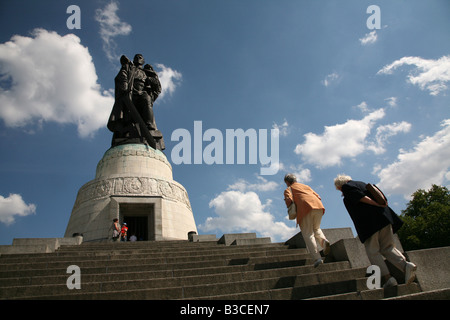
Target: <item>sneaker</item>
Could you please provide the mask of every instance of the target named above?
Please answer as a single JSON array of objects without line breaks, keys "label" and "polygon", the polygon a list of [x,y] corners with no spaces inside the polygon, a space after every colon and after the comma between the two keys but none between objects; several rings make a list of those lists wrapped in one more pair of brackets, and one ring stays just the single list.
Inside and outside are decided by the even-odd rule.
[{"label": "sneaker", "polygon": [[399,285],[398,284],[395,278],[394,277],[390,277],[383,286],[383,290],[384,289],[391,287]]},{"label": "sneaker", "polygon": [[410,262],[406,262],[405,271],[405,284],[409,284],[414,281],[415,277],[415,271],[417,270],[417,266],[413,263]]},{"label": "sneaker", "polygon": [[331,246],[329,241],[328,240],[324,240],[324,246],[323,251],[324,255],[328,255],[329,254],[331,250]]},{"label": "sneaker", "polygon": [[316,268],[321,264],[323,264],[323,262],[322,258],[317,259],[314,263],[314,268]]}]

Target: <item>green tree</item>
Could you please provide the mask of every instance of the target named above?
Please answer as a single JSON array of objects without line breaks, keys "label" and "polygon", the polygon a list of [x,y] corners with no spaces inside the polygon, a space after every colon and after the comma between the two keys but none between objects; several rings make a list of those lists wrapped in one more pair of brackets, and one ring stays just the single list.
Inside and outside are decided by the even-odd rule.
[{"label": "green tree", "polygon": [[433,185],[431,189],[427,191],[420,189],[415,192],[411,201],[407,204],[407,208],[403,210],[401,216],[404,223],[403,227],[398,231],[398,235],[404,250],[413,250],[437,247],[450,246],[450,192],[446,187]]}]

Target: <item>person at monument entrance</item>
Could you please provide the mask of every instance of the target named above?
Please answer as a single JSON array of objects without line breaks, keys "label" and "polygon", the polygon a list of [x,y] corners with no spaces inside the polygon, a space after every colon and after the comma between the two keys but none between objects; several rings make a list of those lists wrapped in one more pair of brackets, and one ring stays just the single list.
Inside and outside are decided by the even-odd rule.
[{"label": "person at monument entrance", "polygon": [[127,223],[124,223],[121,230],[121,237],[120,241],[126,242],[127,240],[127,234],[128,230]]},{"label": "person at monument entrance", "polygon": [[113,223],[110,229],[111,231],[112,229],[112,240],[114,241],[118,241],[120,236],[120,231],[121,229],[117,218],[115,218],[114,220],[113,218]]},{"label": "person at monument entrance", "polygon": [[115,102],[107,124],[108,129],[113,132],[112,147],[123,144],[130,143],[146,143],[155,149],[164,150],[165,148],[164,141],[161,132],[157,129],[153,109],[153,104],[161,92],[161,84],[158,76],[151,65],[146,64],[142,54],[136,54],[132,62],[123,54],[120,60],[122,66],[115,79]]},{"label": "person at monument entrance", "polygon": [[384,258],[397,268],[405,273],[405,283],[409,285],[415,278],[415,272],[417,267],[414,263],[408,262],[401,252],[395,247],[393,234],[401,227],[403,223],[393,210],[389,207],[386,198],[384,204],[379,204],[373,199],[364,182],[358,181],[353,181],[351,177],[346,175],[338,175],[334,181],[336,189],[342,192],[344,204],[355,226],[359,239],[364,245],[370,262],[380,268],[383,286],[385,288],[397,285],[397,280],[391,275],[385,262]]}]

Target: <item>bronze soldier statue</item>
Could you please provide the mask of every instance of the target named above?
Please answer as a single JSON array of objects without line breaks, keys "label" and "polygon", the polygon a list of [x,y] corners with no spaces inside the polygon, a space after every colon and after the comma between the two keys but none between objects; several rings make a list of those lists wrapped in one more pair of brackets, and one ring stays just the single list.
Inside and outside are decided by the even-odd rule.
[{"label": "bronze soldier statue", "polygon": [[113,132],[112,147],[123,144],[132,143],[145,143],[155,149],[164,150],[165,148],[163,137],[161,133],[157,128],[153,110],[153,103],[161,92],[161,84],[157,74],[149,63],[144,65],[145,61],[141,54],[136,54],[132,63],[124,54],[120,59],[122,67],[115,78],[115,102],[107,126],[109,130]]}]

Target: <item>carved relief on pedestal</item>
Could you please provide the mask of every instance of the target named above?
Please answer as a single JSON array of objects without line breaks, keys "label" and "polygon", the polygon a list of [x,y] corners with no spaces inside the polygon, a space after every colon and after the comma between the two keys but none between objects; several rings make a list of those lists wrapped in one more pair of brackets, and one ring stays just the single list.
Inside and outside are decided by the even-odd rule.
[{"label": "carved relief on pedestal", "polygon": [[124,184],[123,184],[125,192],[131,194],[140,194],[146,191],[144,189],[143,186],[144,186],[143,181],[144,179],[134,177],[132,178],[125,178],[124,180]]},{"label": "carved relief on pedestal", "polygon": [[187,193],[183,186],[174,181],[168,181],[159,179],[144,177],[119,177],[100,180],[94,180],[88,183],[81,188],[78,194],[74,209],[79,206],[82,202],[113,196],[160,196],[166,199],[172,200],[183,203],[191,210],[191,208]]}]

